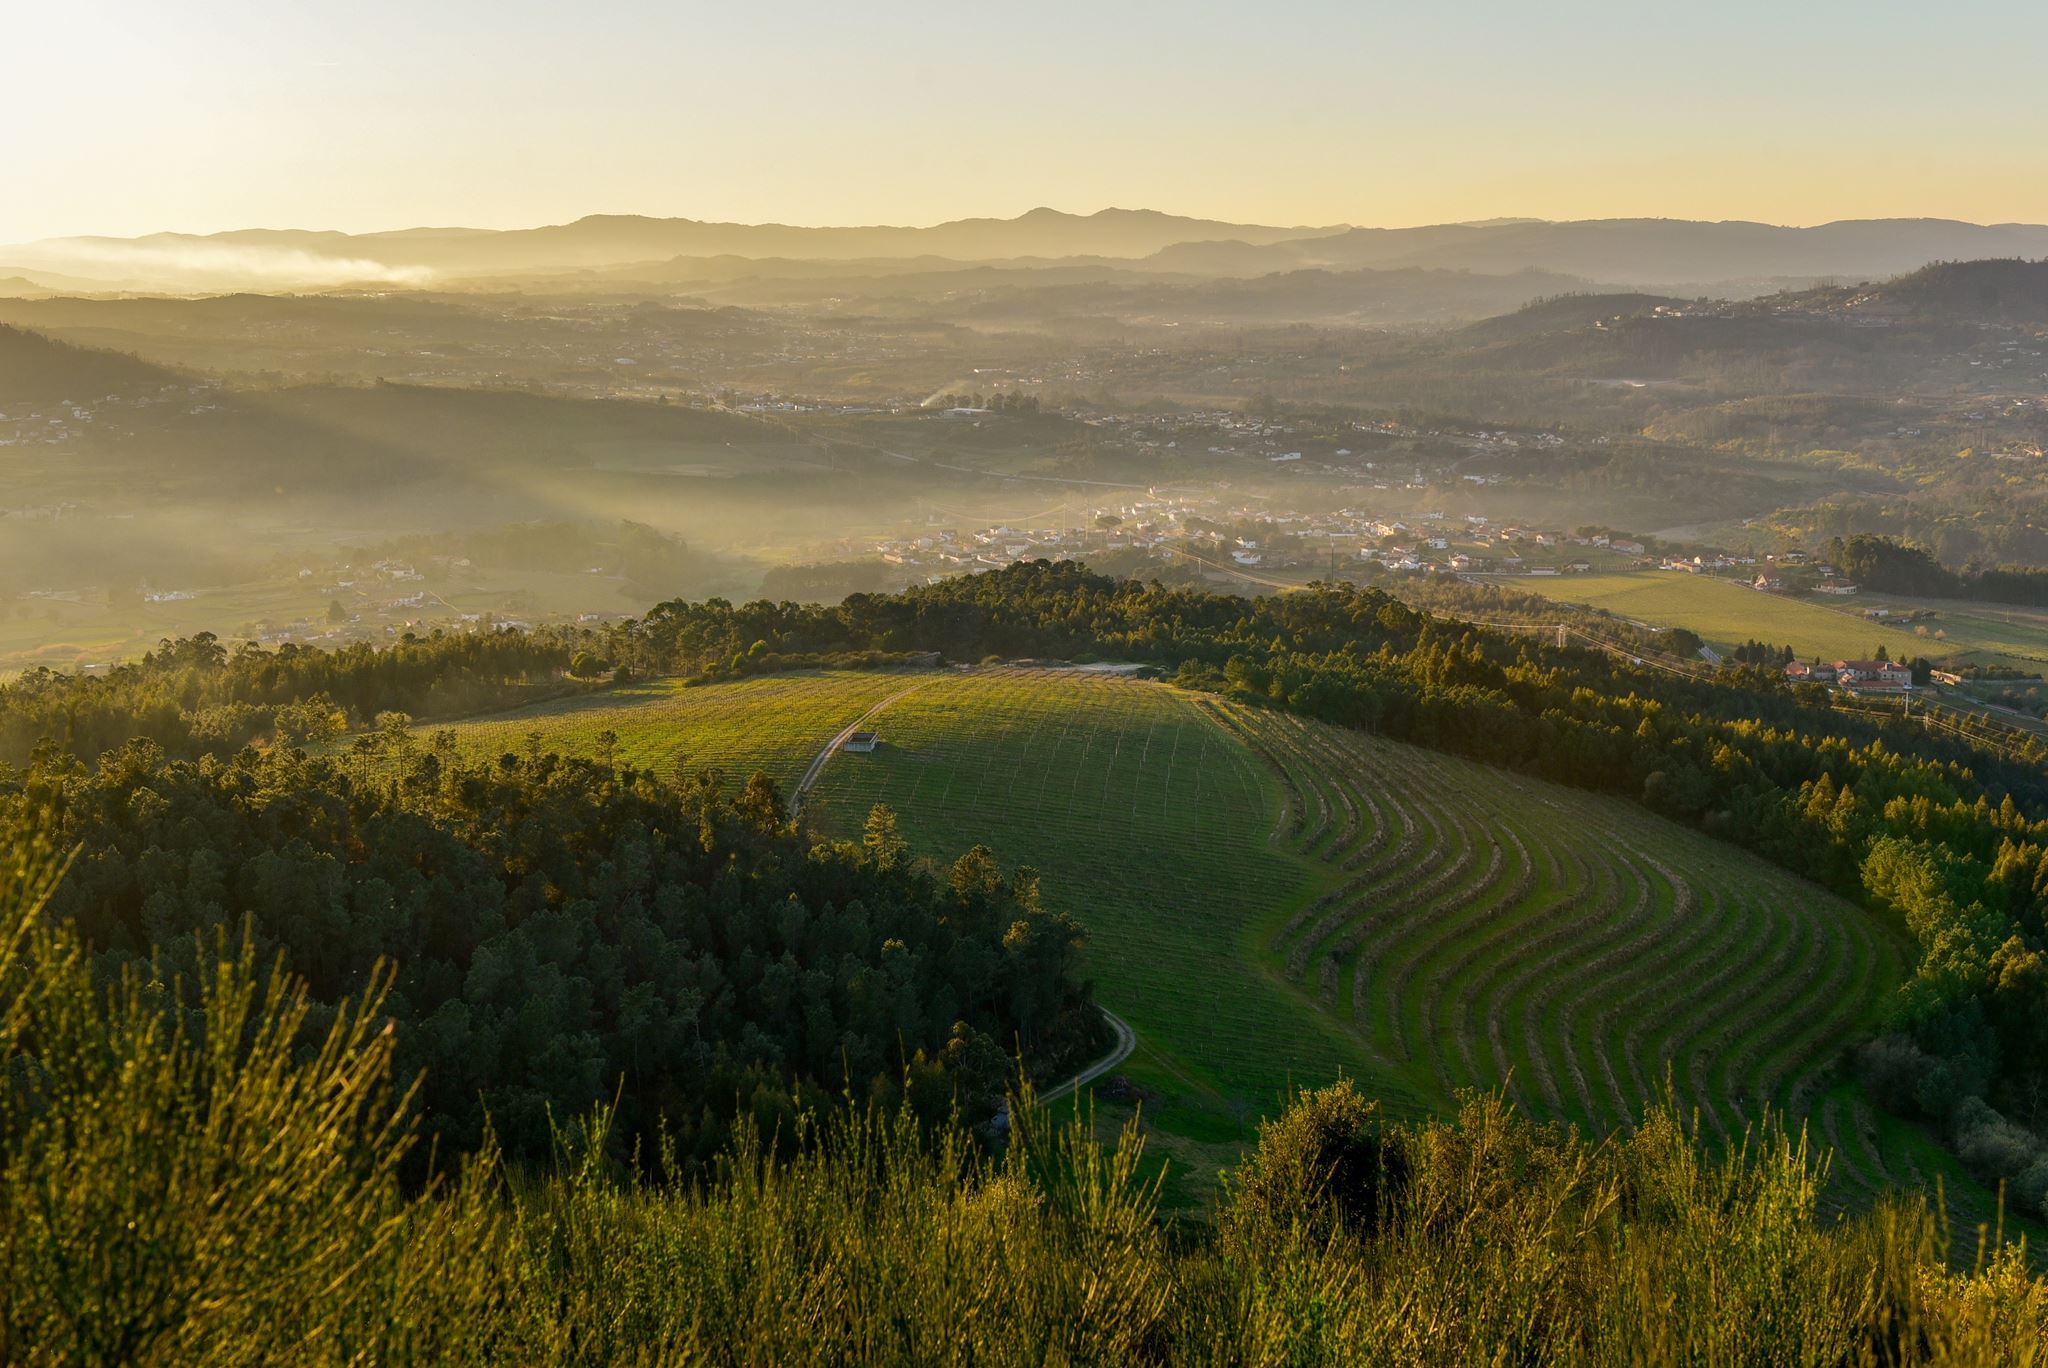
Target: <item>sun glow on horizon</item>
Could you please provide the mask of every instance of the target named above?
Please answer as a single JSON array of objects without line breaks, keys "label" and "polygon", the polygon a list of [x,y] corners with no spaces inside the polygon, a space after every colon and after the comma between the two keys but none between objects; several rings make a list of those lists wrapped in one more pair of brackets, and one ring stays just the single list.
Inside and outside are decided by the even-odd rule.
[{"label": "sun glow on horizon", "polygon": [[1474,0],[1435,13],[1300,0],[1264,10],[1048,4],[1028,22],[918,2],[862,15],[810,2],[758,9],[613,0],[568,22],[554,6],[458,0],[429,9],[371,0],[338,17],[223,0],[178,6],[32,3],[0,23],[15,50],[37,53],[1,86],[0,240],[262,227],[377,231],[440,223],[503,229],[565,222],[599,210],[747,222],[919,224],[1056,207],[1142,206],[1234,222],[1391,226],[1517,216],[1735,218],[1794,224],[1883,216],[2048,221],[2048,128],[2013,92],[2037,88],[2028,67],[2048,44],[2048,9],[1999,0],[1956,6],[1937,23],[1902,5],[1727,6],[1676,15],[1579,0],[1563,15]]}]

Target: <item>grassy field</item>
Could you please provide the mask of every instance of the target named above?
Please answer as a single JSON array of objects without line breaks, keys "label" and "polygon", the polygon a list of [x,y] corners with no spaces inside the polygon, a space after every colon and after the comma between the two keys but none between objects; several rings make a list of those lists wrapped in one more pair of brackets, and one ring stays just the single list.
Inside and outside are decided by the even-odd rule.
[{"label": "grassy field", "polygon": [[460,750],[490,756],[533,750],[594,758],[601,754],[603,733],[613,732],[615,762],[675,777],[715,768],[735,787],[757,770],[768,772],[788,797],[809,762],[823,746],[870,707],[922,677],[895,673],[844,671],[767,676],[693,689],[674,679],[648,681],[490,715],[455,726]]},{"label": "grassy field", "polygon": [[863,716],[883,739],[874,754],[833,753],[806,801],[806,819],[828,834],[854,835],[874,802],[893,805],[914,848],[947,858],[985,843],[1006,863],[1040,869],[1045,901],[1082,921],[1098,997],[1136,1028],[1140,1049],[1120,1071],[1136,1087],[1158,1144],[1194,1181],[1171,1195],[1193,1202],[1289,1087],[1348,1074],[1400,1116],[1445,1112],[1463,1089],[1505,1090],[1526,1112],[1603,1133],[1629,1124],[1668,1082],[1710,1136],[1734,1138],[1767,1108],[1811,1121],[1813,1138],[1836,1152],[1835,1202],[1848,1205],[1886,1186],[1946,1180],[1963,1229],[1990,1215],[1990,1205],[1924,1137],[1881,1116],[1833,1073],[1844,1046],[1870,1025],[1903,970],[1903,942],[1861,910],[1737,851],[1615,800],[1540,783],[1447,756],[1129,678],[1075,671],[987,668],[971,671],[795,673],[692,689],[657,681],[482,719],[456,728],[463,748],[487,754],[540,748],[594,755],[610,730],[620,759],[667,772],[716,766],[737,782],[758,766],[791,790],[812,756]]},{"label": "grassy field", "polygon": [[940,676],[886,705],[872,720],[884,742],[875,753],[835,755],[806,807],[826,829],[850,835],[877,801],[895,807],[915,848],[951,852],[987,843],[1004,862],[1039,868],[1048,904],[1072,912],[1089,931],[1089,964],[1100,998],[1131,1023],[1142,1043],[1129,1071],[1144,1088],[1205,1112],[1230,1130],[1270,1109],[1292,1083],[1360,1073],[1368,1062],[1355,1039],[1285,984],[1260,949],[1281,920],[1310,896],[1317,870],[1270,840],[1280,803],[1278,778],[1241,740],[1215,725],[1195,697],[1162,685],[1076,672],[999,670]]},{"label": "grassy field", "polygon": [[1955,600],[1909,598],[1895,595],[1858,594],[1865,607],[1889,608],[1895,616],[1909,613],[1922,615],[1930,632],[1938,629],[1947,635],[1947,645],[1966,644],[1965,654],[1970,660],[2004,663],[2038,672],[2048,665],[2048,610],[2012,605],[1984,604]]},{"label": "grassy field", "polygon": [[[1792,647],[1804,659],[1865,658],[1881,642],[1894,658],[1924,655],[1938,663],[1971,661],[2037,668],[2048,659],[2048,614],[1942,600],[1914,600],[1863,594],[1839,600],[1760,593],[1737,581],[1658,569],[1502,582],[1538,592],[1559,601],[1603,609],[1624,618],[1656,626],[1684,626],[1722,651],[1752,639]],[[1864,618],[1865,608],[1890,608],[1895,616],[1909,612],[1930,615],[1911,624]]]}]

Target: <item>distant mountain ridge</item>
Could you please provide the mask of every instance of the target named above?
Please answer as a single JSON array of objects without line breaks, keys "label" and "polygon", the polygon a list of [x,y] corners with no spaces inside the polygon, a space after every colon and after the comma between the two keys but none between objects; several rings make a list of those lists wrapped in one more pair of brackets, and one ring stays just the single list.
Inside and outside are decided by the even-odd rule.
[{"label": "distant mountain ridge", "polygon": [[1641,289],[1711,289],[1731,282],[1854,281],[1890,278],[1942,260],[2048,257],[2048,225],[1968,223],[1941,219],[1846,220],[1809,227],[1667,219],[1551,221],[1516,219],[1402,228],[1262,226],[1119,208],[1081,216],[1041,207],[1012,219],[967,218],[925,227],[746,224],[599,214],[564,224],[510,230],[428,227],[362,234],[290,229],[247,229],[208,235],[161,233],[130,239],[96,237],[57,239],[0,249],[0,274],[101,282],[107,290],[195,291],[505,281],[578,272],[613,272],[650,280],[689,274],[679,263],[715,259],[882,263],[915,258],[934,263],[1113,261],[1136,269],[1207,278],[1252,277],[1299,270],[1440,270],[1500,274],[1534,270]]},{"label": "distant mountain ridge", "polygon": [[1148,210],[1107,209],[1084,217],[1041,207],[1013,219],[969,218],[926,227],[873,226],[833,227],[725,223],[628,215],[592,215],[567,224],[508,230],[436,228],[361,234],[291,229],[246,229],[206,235],[159,233],[131,239],[92,237],[57,239],[0,249],[0,264],[34,274],[38,267],[91,275],[90,265],[119,268],[124,257],[144,271],[233,280],[236,270],[262,265],[246,255],[258,252],[280,267],[295,262],[311,277],[333,263],[349,263],[365,283],[388,275],[397,284],[418,273],[457,278],[611,268],[688,257],[788,258],[822,260],[927,256],[974,262],[994,258],[1095,256],[1134,259],[1186,240],[1229,238],[1259,245],[1341,232],[1346,228],[1279,227],[1190,218]]}]

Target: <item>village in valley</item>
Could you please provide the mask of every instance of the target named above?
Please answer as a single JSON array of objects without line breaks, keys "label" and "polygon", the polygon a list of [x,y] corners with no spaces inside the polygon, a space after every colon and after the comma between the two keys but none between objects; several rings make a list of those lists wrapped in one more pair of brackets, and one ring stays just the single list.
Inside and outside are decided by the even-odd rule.
[{"label": "village in valley", "polygon": [[[1133,576],[1162,575],[1258,592],[1324,581],[1373,582],[1400,593],[1400,581],[1429,578],[1521,590],[1562,606],[1575,603],[1575,586],[1665,581],[1756,595],[1754,635],[1772,640],[1782,602],[1908,634],[1902,650],[1852,657],[1779,648],[1750,647],[1742,659],[1781,670],[1788,682],[1832,687],[1855,696],[1902,697],[1931,685],[1961,687],[1983,671],[1967,663],[1940,669],[1923,656],[1948,644],[1933,609],[1856,604],[1861,590],[1834,565],[1803,549],[1734,552],[1665,547],[1651,537],[1586,526],[1569,530],[1432,511],[1395,517],[1350,507],[1328,512],[1275,512],[1270,501],[1153,490],[1123,501],[1061,506],[1032,521],[955,528],[936,518],[928,528],[874,542],[871,551],[913,583],[1039,560],[1110,564]],[[1700,643],[1695,654],[1708,667],[1722,664],[1728,652]],[[1623,618],[1633,627],[1659,633],[1676,624]],[[2010,666],[1991,666],[1989,676],[2010,677]],[[1593,607],[1601,618],[1623,616]]]}]

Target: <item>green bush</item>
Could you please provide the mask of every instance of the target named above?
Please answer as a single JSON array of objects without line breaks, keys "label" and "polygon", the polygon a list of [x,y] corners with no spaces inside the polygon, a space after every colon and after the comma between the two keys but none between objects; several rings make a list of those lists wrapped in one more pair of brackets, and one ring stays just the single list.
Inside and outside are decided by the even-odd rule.
[{"label": "green bush", "polygon": [[1248,1239],[1304,1228],[1325,1238],[1338,1226],[1359,1234],[1372,1234],[1406,1189],[1410,1165],[1398,1139],[1382,1123],[1378,1104],[1363,1097],[1348,1078],[1326,1088],[1301,1094],[1278,1118],[1260,1123],[1258,1145],[1239,1171],[1228,1213]]}]

